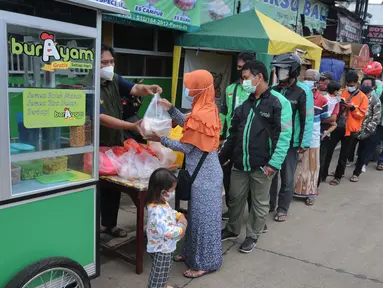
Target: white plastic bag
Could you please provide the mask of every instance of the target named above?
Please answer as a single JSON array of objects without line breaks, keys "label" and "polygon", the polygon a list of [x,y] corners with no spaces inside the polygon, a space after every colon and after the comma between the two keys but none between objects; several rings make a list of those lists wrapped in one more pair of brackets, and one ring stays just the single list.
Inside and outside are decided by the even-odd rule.
[{"label": "white plastic bag", "polygon": [[162,137],[163,136],[168,136],[172,128],[172,120],[169,114],[159,103],[160,97],[157,92],[153,97],[145,113],[141,126],[143,134],[150,134],[155,133]]},{"label": "white plastic bag", "polygon": [[141,152],[143,153],[137,154],[133,149],[123,154],[119,159],[120,162],[123,163],[118,173],[119,176],[124,179],[134,180],[137,179],[149,179],[153,171],[161,167],[159,160],[155,157],[151,155],[146,151]]},{"label": "white plastic bag", "polygon": [[161,167],[163,167],[167,168],[175,163],[177,159],[177,155],[170,149],[157,142],[150,142],[148,145],[151,150],[156,154],[160,162]]}]

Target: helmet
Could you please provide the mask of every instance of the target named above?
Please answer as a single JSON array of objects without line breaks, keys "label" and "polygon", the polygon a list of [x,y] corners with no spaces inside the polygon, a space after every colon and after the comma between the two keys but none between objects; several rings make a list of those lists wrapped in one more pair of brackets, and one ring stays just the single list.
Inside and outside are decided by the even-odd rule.
[{"label": "helmet", "polygon": [[301,66],[301,59],[297,54],[293,53],[287,53],[283,54],[274,56],[273,61],[272,59],[271,65],[272,67],[289,69],[289,77],[293,78],[297,78],[300,74]]},{"label": "helmet", "polygon": [[372,75],[376,77],[379,77],[382,72],[382,66],[379,62],[375,61],[373,61],[363,67],[363,73],[366,75]]}]

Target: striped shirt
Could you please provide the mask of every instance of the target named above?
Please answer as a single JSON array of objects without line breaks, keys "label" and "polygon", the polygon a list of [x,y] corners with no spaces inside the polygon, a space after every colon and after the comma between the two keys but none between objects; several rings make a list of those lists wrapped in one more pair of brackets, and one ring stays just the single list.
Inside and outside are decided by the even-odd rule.
[{"label": "striped shirt", "polygon": [[331,115],[328,110],[328,102],[327,98],[323,95],[321,94],[319,90],[317,90],[313,93],[314,97],[314,123],[313,127],[311,143],[310,148],[316,148],[320,147],[321,122],[321,120],[330,117]]}]

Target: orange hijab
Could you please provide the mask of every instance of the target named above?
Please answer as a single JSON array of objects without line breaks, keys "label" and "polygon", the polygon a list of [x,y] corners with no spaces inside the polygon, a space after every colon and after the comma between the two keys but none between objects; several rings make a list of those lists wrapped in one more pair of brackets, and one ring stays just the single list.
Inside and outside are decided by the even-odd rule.
[{"label": "orange hijab", "polygon": [[197,147],[201,150],[205,152],[217,151],[219,146],[219,142],[221,126],[219,114],[217,106],[215,103],[215,93],[213,76],[207,70],[197,70],[184,75],[184,79],[185,87],[189,89],[189,96],[194,97],[191,114],[186,117],[183,129],[183,136],[179,142],[191,144]]}]

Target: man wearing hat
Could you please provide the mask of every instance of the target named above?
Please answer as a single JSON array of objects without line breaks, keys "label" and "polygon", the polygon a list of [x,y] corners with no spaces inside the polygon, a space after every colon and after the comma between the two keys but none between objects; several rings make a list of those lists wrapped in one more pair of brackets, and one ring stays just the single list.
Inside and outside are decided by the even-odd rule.
[{"label": "man wearing hat", "polygon": [[327,93],[327,86],[330,82],[330,81],[334,80],[333,74],[330,72],[322,72],[320,75],[320,79],[318,84],[318,88],[321,92],[322,95],[326,95]]}]

